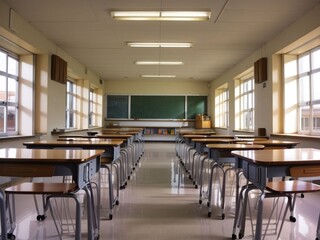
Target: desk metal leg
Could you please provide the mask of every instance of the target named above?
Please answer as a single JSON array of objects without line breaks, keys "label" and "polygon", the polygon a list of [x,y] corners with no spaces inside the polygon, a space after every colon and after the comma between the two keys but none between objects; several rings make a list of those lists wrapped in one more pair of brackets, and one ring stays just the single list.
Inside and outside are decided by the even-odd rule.
[{"label": "desk metal leg", "polygon": [[93,240],[98,238],[99,234],[99,230],[97,221],[99,221],[99,219],[97,219],[97,217],[94,204],[92,191],[91,184],[92,183],[90,183],[86,185],[83,190],[86,192],[87,196],[87,200],[88,222],[88,240]]},{"label": "desk metal leg", "polygon": [[319,240],[320,238],[320,214],[319,212],[318,226],[317,227],[316,240]]},{"label": "desk metal leg", "polygon": [[0,206],[1,222],[1,239],[7,239],[7,225],[6,212],[5,201],[5,197],[4,193],[2,189],[0,189]]},{"label": "desk metal leg", "polygon": [[261,239],[262,229],[263,213],[263,203],[265,196],[265,192],[263,191],[260,196],[258,200],[258,209],[257,216],[256,227],[255,236],[255,240],[259,240]]}]

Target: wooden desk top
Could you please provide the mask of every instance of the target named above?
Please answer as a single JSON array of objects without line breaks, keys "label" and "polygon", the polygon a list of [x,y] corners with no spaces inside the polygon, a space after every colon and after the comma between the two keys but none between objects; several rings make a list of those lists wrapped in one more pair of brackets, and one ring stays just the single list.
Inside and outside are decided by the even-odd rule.
[{"label": "wooden desk top", "polygon": [[264,149],[265,146],[263,145],[254,144],[250,145],[244,144],[207,144],[206,147],[214,149],[223,150],[229,150],[227,151],[236,150],[240,150],[238,149],[245,150],[249,150],[256,149],[256,150],[260,149]]},{"label": "wooden desk top", "polygon": [[105,152],[101,150],[84,150],[50,149],[37,149],[15,148],[2,148],[0,151],[0,164],[7,163],[11,164],[16,163],[38,163],[36,164],[43,163],[80,163],[88,161],[93,159],[103,154]]},{"label": "wooden desk top", "polygon": [[230,143],[234,141],[233,139],[219,138],[194,138],[196,139],[192,139],[190,140],[194,142],[205,143]]},{"label": "wooden desk top", "polygon": [[117,133],[112,133],[108,134],[98,134],[93,137],[96,138],[129,138],[133,136],[134,134],[119,133],[115,134]]},{"label": "wooden desk top", "polygon": [[24,142],[23,145],[29,147],[33,147],[31,146],[38,147],[80,147],[87,146],[96,147],[115,146],[121,145],[124,142],[120,140],[116,140],[110,139],[109,140],[101,141],[89,141],[91,140],[83,141],[50,141],[44,140],[40,141],[28,142]]},{"label": "wooden desk top", "polygon": [[58,138],[57,141],[68,141],[85,142],[92,142],[90,143],[97,142],[117,141],[115,140],[120,141],[126,142],[127,140],[127,138],[119,138],[121,137],[117,138],[86,138],[77,137],[73,138]]},{"label": "wooden desk top", "polygon": [[253,150],[245,151],[232,151],[232,155],[240,158],[252,163],[264,165],[297,165],[316,164],[320,164],[320,149],[308,148],[293,148],[291,149],[266,149],[257,151]]},{"label": "wooden desk top", "polygon": [[186,135],[183,135],[184,138],[219,138],[230,139],[234,139],[234,136],[230,135],[206,135],[192,134],[188,135],[190,134]]},{"label": "wooden desk top", "polygon": [[182,138],[204,138],[208,137],[208,135],[194,134],[187,134],[182,136],[184,137]]},{"label": "wooden desk top", "polygon": [[181,132],[178,134],[184,135],[182,136],[187,135],[210,135],[216,133],[212,131],[187,131],[185,132]]},{"label": "wooden desk top", "polygon": [[237,143],[246,144],[259,144],[267,146],[265,147],[269,146],[286,147],[294,147],[300,143],[298,142],[287,141],[277,140],[262,140],[258,139],[260,140],[248,141],[237,141]]}]

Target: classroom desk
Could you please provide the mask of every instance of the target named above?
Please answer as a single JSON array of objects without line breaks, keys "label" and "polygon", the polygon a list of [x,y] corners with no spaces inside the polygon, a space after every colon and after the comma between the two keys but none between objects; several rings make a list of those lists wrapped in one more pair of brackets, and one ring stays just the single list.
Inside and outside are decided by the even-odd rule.
[{"label": "classroom desk", "polygon": [[[6,176],[10,176],[10,168],[14,168],[18,165],[25,164],[26,171],[17,176],[12,175],[12,177],[35,177],[35,174],[39,174],[39,177],[42,177],[40,172],[35,173],[32,169],[34,165],[49,166],[54,166],[55,168],[54,176],[62,176],[71,175],[74,181],[80,189],[82,189],[86,192],[88,201],[87,203],[88,211],[88,239],[92,240],[99,237],[99,226],[94,208],[90,189],[91,189],[90,183],[95,174],[100,170],[100,157],[104,152],[100,150],[68,150],[56,149],[52,150],[44,149],[31,149],[9,148],[2,148],[0,151],[0,167],[6,169]],[[4,207],[2,204],[1,209],[1,239],[7,239],[7,222],[6,211],[2,211]],[[81,226],[76,227],[76,239],[81,239]],[[0,198],[4,200],[3,190],[1,189],[0,194]]]},{"label": "classroom desk", "polygon": [[201,131],[191,130],[189,131],[178,132],[178,134],[182,136],[187,135],[211,135],[216,133],[213,131]]},{"label": "classroom desk", "polygon": [[295,146],[299,144],[299,142],[286,141],[278,140],[266,140],[244,141],[240,140],[242,141],[237,141],[237,143],[242,144],[260,144],[265,146],[265,148],[292,148],[297,147]]},{"label": "classroom desk", "polygon": [[45,149],[62,148],[75,149],[73,148],[90,149],[98,149],[103,150],[105,151],[102,156],[108,158],[113,161],[119,158],[120,156],[120,145],[124,142],[119,140],[105,139],[107,140],[101,141],[50,141],[44,140],[38,141],[24,142],[23,145],[30,149]]},{"label": "classroom desk", "polygon": [[[106,164],[111,164],[120,158],[120,147],[123,141],[116,139],[104,139],[103,141],[95,140],[91,141],[91,139],[87,141],[48,141],[46,140],[30,142],[24,142],[23,145],[30,149],[53,149],[60,148],[71,149],[75,149],[79,148],[88,150],[89,149],[95,149],[104,150],[104,152],[101,156],[103,160],[101,164],[105,165]],[[110,204],[110,208],[109,219],[112,219],[112,210],[114,204],[118,203],[118,196],[114,197],[112,188],[109,186]],[[98,199],[98,207],[100,204],[100,199]],[[107,169],[111,172],[111,167]],[[111,176],[109,176],[109,181],[111,181]]]},{"label": "classroom desk", "polygon": [[268,179],[268,178],[290,176],[290,169],[291,167],[307,165],[320,166],[320,149],[306,148],[294,148],[290,149],[268,149],[256,151],[255,150],[243,151],[232,151],[232,155],[236,158],[236,167],[243,170],[244,176],[262,191],[258,201],[258,209],[256,226],[255,237],[256,240],[260,240],[262,232],[263,208],[263,202],[265,194],[265,189]]},{"label": "classroom desk", "polygon": [[[211,176],[210,177],[211,181],[209,181],[208,206],[208,215],[210,218],[212,209],[211,208],[211,199],[212,183],[213,171],[216,167],[220,168],[223,172],[223,176],[222,189],[221,198],[222,220],[225,216],[224,211],[225,196],[226,178],[226,173],[231,170],[236,170],[237,172],[239,168],[235,167],[236,161],[235,157],[231,153],[232,151],[237,150],[259,150],[264,149],[265,145],[255,144],[250,145],[246,144],[236,144],[230,143],[232,144],[207,144],[206,146],[209,150],[208,154],[209,159],[213,159],[214,163],[211,168],[210,172]],[[230,164],[235,165],[225,170],[223,167],[223,164]],[[238,191],[236,191],[236,202],[238,199]],[[201,203],[201,195],[200,196],[199,203]],[[200,188],[200,194],[201,194],[202,188]],[[236,175],[238,176],[238,172]]]},{"label": "classroom desk", "polygon": [[[79,137],[67,137],[63,135],[56,140],[59,141],[67,141],[88,142],[88,141],[95,142],[102,142],[106,140],[116,140],[124,142],[121,144],[120,153],[124,151],[125,159],[124,158],[123,161],[124,162],[120,161],[120,176],[121,180],[120,189],[124,189],[126,185],[127,181],[127,177],[130,175],[129,162],[129,157],[133,158],[134,153],[133,150],[134,151],[131,147],[131,146],[133,142],[133,135],[121,134],[122,135],[116,134],[107,134],[103,135],[87,136],[86,135]],[[131,159],[132,163],[134,162],[134,159]],[[130,156],[129,151],[131,151],[131,155]]]}]

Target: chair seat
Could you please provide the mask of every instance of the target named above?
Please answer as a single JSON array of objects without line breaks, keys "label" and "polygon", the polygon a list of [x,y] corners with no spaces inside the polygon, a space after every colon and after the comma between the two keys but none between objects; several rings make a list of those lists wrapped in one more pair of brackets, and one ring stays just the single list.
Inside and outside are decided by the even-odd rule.
[{"label": "chair seat", "polygon": [[7,193],[14,194],[64,194],[74,192],[78,190],[77,184],[73,183],[39,183],[27,182],[25,183],[21,183],[5,189],[6,194]]},{"label": "chair seat", "polygon": [[311,182],[304,181],[298,180],[293,180],[291,181],[276,181],[268,182],[266,187],[268,191],[273,191],[281,193],[298,193],[313,192],[320,191],[320,185],[315,184]]}]

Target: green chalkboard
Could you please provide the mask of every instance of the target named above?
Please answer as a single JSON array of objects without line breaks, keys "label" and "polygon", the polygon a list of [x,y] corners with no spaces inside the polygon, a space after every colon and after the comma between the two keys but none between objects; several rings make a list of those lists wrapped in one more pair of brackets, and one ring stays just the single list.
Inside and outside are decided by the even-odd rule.
[{"label": "green chalkboard", "polygon": [[107,118],[123,118],[127,119],[129,118],[128,113],[129,100],[129,96],[121,95],[108,95],[107,98]]},{"label": "green chalkboard", "polygon": [[185,119],[185,96],[131,96],[131,118],[138,119]]},{"label": "green chalkboard", "polygon": [[187,96],[187,119],[195,119],[195,116],[198,114],[207,114],[207,96]]}]

